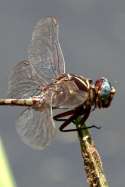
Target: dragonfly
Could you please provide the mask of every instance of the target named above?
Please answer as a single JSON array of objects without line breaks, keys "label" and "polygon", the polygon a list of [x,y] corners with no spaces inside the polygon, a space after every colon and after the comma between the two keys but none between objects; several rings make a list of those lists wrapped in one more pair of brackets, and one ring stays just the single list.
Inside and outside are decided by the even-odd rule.
[{"label": "dragonfly", "polygon": [[[107,78],[103,77],[95,81],[83,76],[70,73],[66,73],[65,68],[65,62],[63,54],[60,46],[58,34],[59,32],[59,25],[57,19],[53,17],[45,17],[38,21],[36,25],[33,30],[32,39],[28,48],[28,57],[24,60],[19,62],[13,67],[8,83],[8,94],[7,98],[0,99],[0,105],[21,106],[25,106],[25,110],[20,114],[17,120],[16,127],[17,131],[21,137],[25,144],[29,145],[30,147],[42,150],[49,144],[55,135],[57,131],[55,121],[63,121],[59,128],[60,131],[65,132],[70,132],[79,130],[77,129],[67,129],[66,127],[80,116],[80,124],[84,129],[84,123],[88,118],[91,112],[98,108],[108,108],[111,104],[113,98],[116,92],[115,88],[111,84]],[[55,115],[53,113],[57,110],[62,111]],[[92,127],[97,127],[93,125]]]}]

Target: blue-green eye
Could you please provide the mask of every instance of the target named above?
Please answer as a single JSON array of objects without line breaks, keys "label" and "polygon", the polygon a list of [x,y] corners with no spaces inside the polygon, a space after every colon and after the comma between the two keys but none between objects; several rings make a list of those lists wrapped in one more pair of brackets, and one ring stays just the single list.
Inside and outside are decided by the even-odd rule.
[{"label": "blue-green eye", "polygon": [[102,99],[106,99],[110,94],[111,90],[111,86],[109,82],[106,78],[102,78],[102,83],[100,91],[100,95]]},{"label": "blue-green eye", "polygon": [[102,78],[96,81],[95,84],[96,89],[97,89],[100,96],[102,100],[106,100],[110,95],[111,91],[111,88],[112,90],[110,82],[108,81],[109,80],[104,77],[102,77]]}]

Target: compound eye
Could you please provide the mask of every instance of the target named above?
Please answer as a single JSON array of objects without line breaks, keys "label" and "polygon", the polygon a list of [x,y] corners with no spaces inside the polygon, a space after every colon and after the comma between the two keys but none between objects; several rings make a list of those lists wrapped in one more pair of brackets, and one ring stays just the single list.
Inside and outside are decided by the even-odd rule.
[{"label": "compound eye", "polygon": [[105,108],[109,107],[114,96],[116,92],[115,88],[111,86],[110,82],[106,78],[102,77],[102,78],[97,80],[95,83],[95,91],[96,91],[99,103],[99,107],[101,107]]},{"label": "compound eye", "polygon": [[100,90],[100,94],[101,98],[105,100],[106,99],[110,96],[111,90],[111,86],[108,80],[107,79],[103,79],[102,85]]},{"label": "compound eye", "polygon": [[102,78],[96,81],[95,86],[99,95],[101,98],[101,99],[105,99],[104,100],[108,98],[110,95],[111,91],[112,87],[111,89],[111,84],[109,82],[106,78],[102,77]]}]

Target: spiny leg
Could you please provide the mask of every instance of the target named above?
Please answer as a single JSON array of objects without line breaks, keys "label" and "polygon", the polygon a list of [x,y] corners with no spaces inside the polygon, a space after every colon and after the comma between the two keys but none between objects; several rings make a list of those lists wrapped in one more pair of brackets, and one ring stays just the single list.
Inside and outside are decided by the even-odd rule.
[{"label": "spiny leg", "polygon": [[58,114],[53,117],[54,120],[59,121],[64,121],[68,119],[62,118],[63,117],[70,116],[73,115],[74,111],[75,110],[69,110],[71,111],[68,111]]},{"label": "spiny leg", "polygon": [[[76,129],[65,129],[70,123],[77,119],[77,118],[85,113],[86,115],[87,109],[87,108],[83,110],[83,106],[81,105],[79,106],[73,110],[68,113],[72,116],[65,120],[65,121],[60,127],[60,129],[59,127],[60,131],[65,132],[69,132],[78,131],[78,129],[74,128]],[[67,113],[63,113],[64,115]],[[60,114],[61,116],[63,115],[61,114]]]},{"label": "spiny leg", "polygon": [[88,108],[87,112],[86,113],[80,121],[81,128],[83,129],[87,129],[94,128],[99,129],[102,128],[95,125],[92,125],[87,127],[83,127],[85,122],[88,118],[90,114],[91,110],[91,108]]},{"label": "spiny leg", "polygon": [[65,120],[65,122],[60,126],[59,130],[62,132],[71,132],[79,130],[77,129],[65,129],[69,124],[79,116],[78,114],[74,113],[72,116]]},{"label": "spiny leg", "polygon": [[80,121],[80,125],[83,126],[85,122],[88,118],[90,114],[91,108],[90,106],[89,108],[87,108],[85,113],[83,117],[82,117]]},{"label": "spiny leg", "polygon": [[81,129],[88,129],[95,128],[99,130],[100,129],[102,128],[100,126],[92,125],[90,126],[84,127]]},{"label": "spiny leg", "polygon": [[[65,129],[68,125],[79,117],[79,116],[84,115],[81,119],[80,123],[81,127],[79,128],[85,129],[94,127],[96,128],[100,128],[98,127],[94,125],[93,125],[89,127],[82,127],[82,124],[83,126],[85,122],[88,118],[91,111],[91,107],[86,106],[88,107],[85,108],[84,106],[86,105],[83,104],[79,106],[72,110],[59,114],[53,117],[54,120],[59,121],[64,121],[64,123],[60,126],[59,130],[60,128],[60,131],[65,132],[71,132],[80,130],[78,129]],[[64,116],[71,116],[67,119],[61,117],[66,117]]]},{"label": "spiny leg", "polygon": [[63,129],[66,128],[69,124],[70,123],[74,121],[72,120],[75,120],[80,116],[82,115],[76,112],[78,111],[74,111],[74,113],[71,117],[67,119],[62,119],[66,121],[61,125],[59,129],[61,130],[59,131],[66,132],[70,132],[79,131],[79,129],[85,129],[94,128],[99,129],[102,127],[98,127],[94,125],[87,127],[83,127],[83,126],[85,122],[88,118],[90,114],[91,110],[91,107],[89,107],[85,109],[87,110],[85,112],[84,110],[84,115],[81,119],[79,125],[80,123],[80,127],[79,128],[71,129]]},{"label": "spiny leg", "polygon": [[[63,132],[70,132],[75,130],[76,132],[76,129],[68,129],[64,130],[65,127],[66,129],[66,125],[67,126],[75,119],[76,115],[74,112],[74,110],[69,110],[71,111],[64,112],[57,115],[53,117],[54,120],[59,121],[64,121],[64,123],[60,126],[59,130]],[[62,120],[62,117],[66,117],[64,116],[71,116],[67,119],[65,119],[63,118]]]}]

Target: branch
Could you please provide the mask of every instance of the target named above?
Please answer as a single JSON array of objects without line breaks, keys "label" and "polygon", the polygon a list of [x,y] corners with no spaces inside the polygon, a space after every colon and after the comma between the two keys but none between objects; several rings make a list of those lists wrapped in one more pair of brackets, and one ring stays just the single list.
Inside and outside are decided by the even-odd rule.
[{"label": "branch", "polygon": [[84,123],[84,126],[86,129],[81,128],[81,127],[80,123],[79,125],[80,119],[79,117],[78,119],[74,121],[74,123],[79,130],[78,131],[78,135],[80,143],[81,150],[81,154],[83,159],[84,166],[87,178],[87,181],[90,187],[108,187],[108,184],[106,178],[104,174],[104,169],[103,171],[102,163],[101,159],[97,150],[90,134],[88,130],[86,125]]}]

